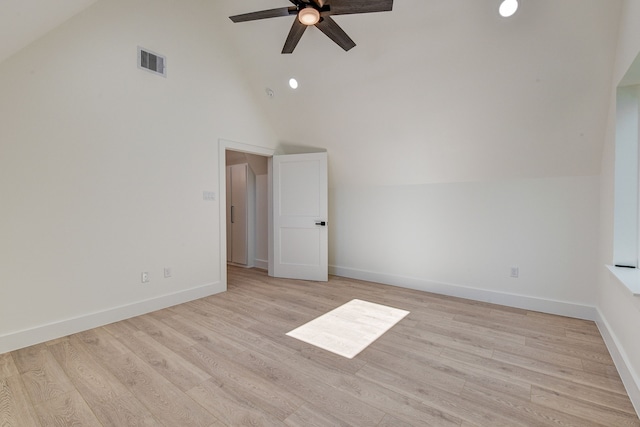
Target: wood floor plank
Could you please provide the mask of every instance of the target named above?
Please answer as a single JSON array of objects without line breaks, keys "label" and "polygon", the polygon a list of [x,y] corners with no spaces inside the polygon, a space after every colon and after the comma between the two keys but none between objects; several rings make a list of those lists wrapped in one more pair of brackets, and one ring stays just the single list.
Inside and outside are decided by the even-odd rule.
[{"label": "wood floor plank", "polygon": [[202,384],[188,391],[187,394],[206,409],[218,419],[227,425],[240,427],[247,426],[277,426],[284,425],[284,423],[269,413],[262,410],[251,400],[251,396],[246,395],[232,384],[220,386],[211,381],[207,381]]},{"label": "wood floor plank", "polygon": [[611,426],[622,427],[627,426],[632,427],[636,427],[640,426],[640,420],[634,415],[616,410],[592,403],[587,403],[571,397],[539,387],[534,386],[532,391],[531,402],[537,404],[551,408],[586,420],[595,422],[605,426]]},{"label": "wood floor plank", "polygon": [[210,378],[207,373],[185,360],[176,353],[156,341],[145,333],[131,328],[125,322],[119,322],[104,327],[110,333],[129,348],[135,354],[144,361],[165,378],[184,391],[188,390]]},{"label": "wood floor plank", "polygon": [[552,375],[531,370],[518,366],[461,352],[444,351],[442,356],[446,357],[466,363],[477,365],[481,365],[494,372],[508,375],[521,381],[529,382],[530,384],[549,389],[564,394],[568,394],[585,401],[600,404],[633,414],[635,411],[632,404],[627,396],[601,389],[592,385],[587,385],[576,383],[564,378],[558,378]]},{"label": "wood floor plank", "polygon": [[402,422],[410,423],[416,426],[434,426],[451,427],[460,425],[462,420],[456,417],[439,410],[431,407],[417,400],[408,397],[360,377],[354,376],[340,376],[332,385],[346,392],[364,402],[382,411],[396,419],[403,420]]},{"label": "wood floor plank", "polygon": [[530,398],[531,392],[531,384],[509,376],[487,369],[483,366],[466,364],[444,357],[440,360],[444,369],[451,369],[457,376],[466,380],[466,383],[473,383],[480,384],[489,389],[526,399]]},{"label": "wood floor plank", "polygon": [[432,326],[436,325],[447,330],[469,334],[489,340],[496,341],[500,343],[506,343],[518,345],[524,345],[526,340],[519,331],[515,331],[504,329],[499,329],[494,327],[481,325],[477,320],[478,315],[473,321],[467,318],[461,321],[461,316],[457,316],[452,319],[442,319],[429,321],[428,325]]},{"label": "wood floor plank", "polygon": [[98,419],[104,427],[129,427],[156,426],[161,425],[160,421],[154,417],[148,409],[131,393],[128,393],[115,397],[109,400],[91,405],[91,408]]},{"label": "wood floor plank", "polygon": [[214,383],[221,387],[231,386],[242,390],[244,394],[251,398],[254,404],[266,412],[281,420],[285,419],[304,403],[303,399],[286,389],[275,387],[272,382],[243,368],[243,366],[226,357],[200,345],[196,345],[186,350],[182,353],[186,359],[199,366],[210,374],[212,378],[210,382]]},{"label": "wood floor plank", "polygon": [[[518,345],[510,345],[501,345],[498,350],[504,353],[508,353],[517,356],[527,357],[528,358],[537,361],[551,364],[560,368],[565,367],[579,370],[584,368],[584,361],[577,357],[559,353],[552,351],[534,348]],[[616,370],[615,377],[618,377]]]},{"label": "wood floor plank", "polygon": [[565,336],[566,329],[564,324],[560,322],[549,322],[546,317],[533,317],[528,315],[528,312],[516,313],[493,310],[486,315],[477,316],[480,322],[491,322],[495,325],[503,324],[506,327],[516,328],[525,336],[536,336],[540,334],[563,337]]},{"label": "wood floor plank", "polygon": [[494,411],[507,414],[522,421],[527,425],[532,426],[552,426],[581,427],[602,427],[598,423],[571,415],[565,412],[557,411],[548,407],[535,404],[535,403],[502,393],[487,389],[481,385],[473,384],[470,383],[465,385],[463,395],[483,404]]},{"label": "wood floor plank", "polygon": [[124,355],[130,354],[131,352],[127,347],[116,339],[103,328],[96,328],[91,330],[82,332],[73,336],[83,343],[86,349],[98,360],[109,360],[113,358],[117,358]]},{"label": "wood floor plank", "polygon": [[74,391],[75,387],[54,358],[45,344],[38,345],[19,350],[13,353],[15,362],[32,402],[36,404],[58,397],[65,395],[70,392]]},{"label": "wood floor plank", "polygon": [[[165,424],[185,426],[208,426],[211,422],[211,415],[198,404],[188,397],[175,385],[166,379],[129,350],[103,328],[97,328],[92,335],[87,332],[82,334],[84,344],[94,358],[99,359],[104,366],[121,382],[128,388],[131,393],[147,407],[156,418],[161,419]],[[104,347],[116,349],[113,351],[104,351]]]},{"label": "wood floor plank", "polygon": [[222,352],[230,358],[233,359],[235,355],[240,353],[246,350],[246,346],[234,340],[229,338],[222,334],[217,334],[212,330],[204,326],[197,322],[192,321],[188,318],[183,317],[179,315],[174,315],[176,316],[164,318],[163,322],[175,330],[194,340],[200,345],[218,352]]},{"label": "wood floor plank", "polygon": [[352,425],[333,416],[328,412],[314,407],[312,404],[306,403],[299,408],[285,420],[285,425],[292,427],[351,427]]},{"label": "wood floor plank", "polygon": [[472,331],[468,328],[442,325],[428,324],[420,323],[420,330],[426,332],[440,335],[453,340],[458,343],[463,343],[473,347],[491,350],[499,348],[504,344],[516,344],[525,345],[526,339],[522,336],[520,342],[506,341],[497,335],[485,334],[478,334]]},{"label": "wood floor plank", "polygon": [[431,386],[428,382],[416,380],[407,375],[390,371],[382,367],[368,364],[358,372],[358,376],[421,402],[426,405],[467,422],[481,426],[497,426],[504,427],[527,426],[516,419],[512,419],[489,409],[482,405],[454,393]]},{"label": "wood floor plank", "polygon": [[[383,411],[404,419],[409,419],[418,425],[458,426],[461,420],[422,404],[418,400],[409,399],[386,388],[352,375],[344,375],[351,372],[352,368],[345,368],[350,362],[355,367],[363,367],[364,363],[344,358],[341,358],[343,362],[341,369],[336,369],[336,364],[329,362],[323,357],[313,353],[308,357],[304,351],[292,352],[273,344],[263,346],[259,349],[260,353],[279,361],[293,370],[298,370],[313,378],[318,382],[322,382],[348,393],[359,400]],[[434,381],[434,375],[429,375],[430,380]],[[325,355],[329,352],[318,350]]]},{"label": "wood floor plank", "polygon": [[88,402],[96,404],[108,401],[118,396],[126,394],[128,392],[127,388],[106,369],[102,366],[81,346],[81,342],[75,336],[70,340],[62,341],[48,347],[51,352],[75,387]]},{"label": "wood floor plank", "polygon": [[561,337],[566,336],[566,328],[546,322],[541,322],[537,323],[533,322],[525,315],[515,315],[512,313],[503,313],[496,315],[492,312],[488,314],[469,316],[457,315],[452,319],[469,324],[475,324],[493,330],[512,333],[524,337],[536,337],[542,334]]},{"label": "wood floor plank", "polygon": [[452,370],[445,368],[441,365],[434,367],[427,364],[416,363],[405,355],[396,354],[392,355],[388,353],[380,351],[373,347],[369,347],[360,354],[361,358],[366,361],[368,365],[376,365],[392,371],[408,375],[419,381],[429,382],[432,386],[451,391],[455,393],[460,392],[466,381],[463,374],[457,375],[452,375]]},{"label": "wood floor plank", "polygon": [[4,354],[0,354],[0,379],[2,379],[13,376],[18,374],[18,370],[14,363],[13,358],[9,352]]},{"label": "wood floor plank", "polygon": [[514,355],[497,350],[493,354],[493,359],[524,368],[556,377],[557,378],[563,378],[579,384],[588,385],[623,395],[626,395],[626,391],[622,382],[619,378],[610,378],[585,372],[581,369],[573,369],[565,367],[559,367],[553,364],[532,359],[525,356]]},{"label": "wood floor plank", "polygon": [[354,374],[367,362],[359,358],[348,359],[291,337],[285,335],[295,326],[289,325],[276,325],[275,322],[263,322],[252,327],[249,332],[258,332],[260,336],[267,337],[267,340],[261,339],[253,339],[253,348],[267,354],[274,355],[284,351],[297,353],[304,358],[329,367],[334,370],[349,374]]},{"label": "wood floor plank", "polygon": [[0,379],[0,425],[4,427],[19,427],[40,426],[37,416],[29,398],[20,376],[17,375]]},{"label": "wood floor plank", "polygon": [[10,354],[15,363],[16,368],[20,374],[42,367],[46,361],[48,352],[45,344],[39,344],[37,345],[31,346],[17,350]]},{"label": "wood floor plank", "polygon": [[470,341],[464,337],[448,336],[441,333],[436,333],[419,328],[408,328],[400,323],[393,327],[393,333],[401,334],[410,339],[414,340],[419,339],[425,342],[442,347],[441,352],[445,349],[450,349],[475,354],[480,356],[491,357],[493,353],[493,349]]},{"label": "wood floor plank", "polygon": [[559,316],[533,311],[526,311],[526,316],[533,321],[550,324],[552,324],[567,328],[582,329],[597,331],[597,327],[595,322],[591,321],[563,316]]},{"label": "wood floor plank", "polygon": [[302,372],[281,366],[276,362],[255,352],[248,351],[235,358],[248,369],[270,380],[278,386],[291,390],[302,397],[307,401],[342,420],[355,425],[376,425],[384,416],[383,412],[328,385]]},{"label": "wood floor plank", "polygon": [[541,336],[534,338],[526,337],[526,346],[535,349],[539,349],[546,350],[574,357],[605,364],[613,365],[613,361],[606,348],[603,341],[602,345],[596,345],[578,340],[566,338],[559,338],[552,339],[548,336]]},{"label": "wood floor plank", "polygon": [[35,405],[35,409],[40,421],[42,427],[92,426],[102,426],[90,409],[85,401],[77,391],[74,390],[67,393],[39,403]]},{"label": "wood floor plank", "polygon": [[130,391],[154,414],[166,424],[178,426],[208,426],[211,422],[211,415],[195,402],[187,397],[179,388],[167,380],[133,354],[129,354],[107,361],[102,360],[111,370],[113,374],[129,387]]},{"label": "wood floor plank", "polygon": [[223,305],[218,305],[203,301],[197,300],[175,307],[175,312],[182,315],[186,313],[192,314],[195,313],[200,315],[200,317],[205,318],[213,317],[218,318],[222,317],[229,323],[245,328],[250,326],[256,322],[252,315],[257,313],[254,310],[244,315],[229,309]]},{"label": "wood floor plank", "polygon": [[155,340],[169,349],[177,353],[184,349],[196,344],[196,341],[178,332],[161,321],[151,316],[145,315],[123,321],[126,325],[144,332]]},{"label": "wood floor plank", "polygon": [[411,427],[415,425],[401,420],[392,416],[387,414],[383,419],[378,425],[377,427]]},{"label": "wood floor plank", "polygon": [[[229,427],[245,425],[330,426],[388,426],[423,425],[473,427],[587,426],[639,426],[640,422],[595,323],[352,279],[331,276],[326,283],[273,278],[260,270],[229,267],[227,292],[0,355],[0,426],[74,425],[105,426],[184,426]],[[409,315],[351,360],[285,335],[289,331],[355,298],[411,311]]]},{"label": "wood floor plank", "polygon": [[601,336],[592,334],[593,333],[578,331],[579,330],[566,329],[566,337],[575,340],[579,340],[588,342],[600,345],[603,341]]},{"label": "wood floor plank", "polygon": [[392,329],[376,340],[374,344],[376,349],[392,354],[402,351],[402,353],[419,355],[423,355],[427,354],[435,358],[438,357],[444,348],[443,346],[421,338],[421,337],[399,333],[399,331]]},{"label": "wood floor plank", "polygon": [[582,360],[582,364],[584,372],[589,372],[594,374],[601,375],[613,379],[620,380],[620,377],[615,365],[599,363],[594,361],[586,360]]}]

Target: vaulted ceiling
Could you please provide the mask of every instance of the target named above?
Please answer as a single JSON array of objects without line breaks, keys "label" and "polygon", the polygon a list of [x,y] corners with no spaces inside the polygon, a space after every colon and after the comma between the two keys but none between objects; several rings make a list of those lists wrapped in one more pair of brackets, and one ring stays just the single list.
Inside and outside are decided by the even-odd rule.
[{"label": "vaulted ceiling", "polygon": [[43,0],[5,0],[0,3],[0,62],[45,34],[98,0],[61,0],[57,1]]},{"label": "vaulted ceiling", "polygon": [[[500,0],[395,0],[392,12],[339,16],[334,18],[358,45],[346,53],[314,27],[308,30],[292,55],[279,54],[294,17],[286,17],[234,24],[227,17],[237,14],[291,5],[287,0],[218,0],[208,5],[215,34],[225,40],[229,54],[273,126],[283,147],[302,146],[327,148],[334,173],[331,180],[360,183],[362,171],[347,166],[356,159],[369,165],[373,181],[390,184],[598,174],[608,110],[620,5],[618,0],[521,0],[520,10],[510,19],[501,18],[497,12]],[[57,0],[54,8],[48,0],[11,0],[0,5],[0,53],[5,57],[88,5],[94,0]],[[295,77],[301,86],[295,91],[288,87],[289,77]],[[267,96],[267,89],[273,90],[274,97]]]}]

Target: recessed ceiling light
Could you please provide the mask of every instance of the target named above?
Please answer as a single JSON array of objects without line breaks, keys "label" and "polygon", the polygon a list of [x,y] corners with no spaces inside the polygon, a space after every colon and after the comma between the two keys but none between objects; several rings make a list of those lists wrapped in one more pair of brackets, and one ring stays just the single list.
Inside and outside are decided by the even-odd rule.
[{"label": "recessed ceiling light", "polygon": [[289,81],[289,86],[293,89],[297,89],[299,85],[297,80],[295,78],[291,78]]},{"label": "recessed ceiling light", "polygon": [[513,15],[517,10],[519,5],[518,4],[518,0],[504,0],[501,4],[499,8],[499,12],[502,17],[509,17]]}]

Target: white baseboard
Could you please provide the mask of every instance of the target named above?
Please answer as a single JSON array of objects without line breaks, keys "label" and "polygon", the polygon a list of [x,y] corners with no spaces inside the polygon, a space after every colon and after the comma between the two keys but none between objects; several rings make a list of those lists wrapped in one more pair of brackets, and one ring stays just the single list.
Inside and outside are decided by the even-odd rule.
[{"label": "white baseboard", "polygon": [[640,379],[632,367],[627,356],[610,327],[608,323],[599,310],[595,307],[572,303],[498,292],[450,284],[392,275],[337,266],[329,266],[330,273],[334,275],[396,286],[423,291],[497,304],[529,310],[588,320],[595,321],[601,333],[636,411],[640,415]]},{"label": "white baseboard", "polygon": [[255,259],[254,262],[254,267],[260,269],[264,270],[268,270],[268,260]]},{"label": "white baseboard", "polygon": [[595,321],[597,316],[596,307],[566,302],[487,290],[414,278],[391,275],[382,273],[337,266],[329,266],[330,273],[339,276],[374,282],[434,293],[502,305],[534,311],[582,319]]},{"label": "white baseboard", "polygon": [[640,377],[633,369],[628,357],[623,349],[619,344],[619,341],[601,312],[597,309],[597,316],[596,323],[601,334],[610,353],[632,403],[639,417],[640,417]]},{"label": "white baseboard", "polygon": [[121,306],[68,319],[58,321],[28,329],[7,334],[0,337],[0,354],[40,343],[90,329],[172,306],[226,291],[225,286],[221,281],[197,287]]}]

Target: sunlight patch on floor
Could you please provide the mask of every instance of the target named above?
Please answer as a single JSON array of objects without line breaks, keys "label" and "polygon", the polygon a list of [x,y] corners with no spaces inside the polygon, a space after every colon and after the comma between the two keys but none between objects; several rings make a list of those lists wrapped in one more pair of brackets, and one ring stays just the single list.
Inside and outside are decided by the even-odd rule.
[{"label": "sunlight patch on floor", "polygon": [[408,315],[409,311],[394,308],[361,300],[355,299],[287,333],[286,335],[350,359],[354,357],[381,336],[403,318]]}]

